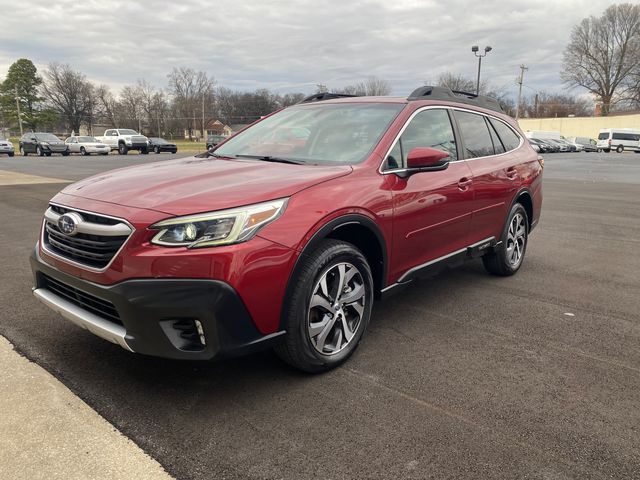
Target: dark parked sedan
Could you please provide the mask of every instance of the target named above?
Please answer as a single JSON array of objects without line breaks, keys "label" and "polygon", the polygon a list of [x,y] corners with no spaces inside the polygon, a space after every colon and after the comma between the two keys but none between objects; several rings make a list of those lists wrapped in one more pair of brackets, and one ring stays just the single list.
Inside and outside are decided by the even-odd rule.
[{"label": "dark parked sedan", "polygon": [[161,138],[155,137],[151,137],[147,140],[149,140],[149,149],[157,154],[164,152],[177,153],[177,148],[176,144],[171,143]]},{"label": "dark parked sedan", "polygon": [[206,146],[207,150],[208,150],[215,146],[224,141],[228,137],[226,137],[222,135],[209,135],[207,138],[206,142]]},{"label": "dark parked sedan", "polygon": [[54,153],[59,153],[66,157],[70,153],[67,145],[60,139],[56,136],[50,133],[26,133],[20,138],[19,147],[21,155],[26,156],[30,153],[34,153],[39,156],[50,156]]}]

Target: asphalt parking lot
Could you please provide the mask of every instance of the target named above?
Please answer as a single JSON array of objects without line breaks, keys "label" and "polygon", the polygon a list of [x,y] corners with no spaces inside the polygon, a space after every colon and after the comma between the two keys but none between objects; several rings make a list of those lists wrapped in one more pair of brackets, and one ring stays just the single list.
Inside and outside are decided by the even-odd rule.
[{"label": "asphalt parking lot", "polygon": [[341,368],[320,376],[303,375],[285,366],[270,352],[218,363],[177,362],[134,355],[73,326],[39,304],[31,295],[31,275],[28,262],[48,199],[64,186],[54,179],[74,180],[108,169],[177,156],[0,158],[0,170],[52,178],[52,183],[0,185],[0,238],[3,248],[0,276],[0,334],[8,338],[20,352],[44,367],[179,479],[428,478],[528,478],[535,479],[640,478],[640,231],[640,154],[572,154],[546,155],[543,213],[540,224],[532,235],[523,267],[514,278],[497,278],[486,275],[479,260],[411,287],[376,306],[367,337],[350,361]]}]

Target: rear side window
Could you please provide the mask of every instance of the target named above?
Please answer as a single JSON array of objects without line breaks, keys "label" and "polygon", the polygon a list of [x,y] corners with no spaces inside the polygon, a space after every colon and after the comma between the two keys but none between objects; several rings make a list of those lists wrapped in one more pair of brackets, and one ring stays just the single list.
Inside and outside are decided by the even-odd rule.
[{"label": "rear side window", "polygon": [[503,144],[506,151],[510,151],[516,149],[520,144],[520,138],[512,129],[502,122],[494,119],[488,119],[493,126],[497,132]]},{"label": "rear side window", "polygon": [[455,111],[455,115],[459,125],[464,144],[466,158],[473,158],[494,155],[495,153],[492,139],[483,115],[459,111]]}]

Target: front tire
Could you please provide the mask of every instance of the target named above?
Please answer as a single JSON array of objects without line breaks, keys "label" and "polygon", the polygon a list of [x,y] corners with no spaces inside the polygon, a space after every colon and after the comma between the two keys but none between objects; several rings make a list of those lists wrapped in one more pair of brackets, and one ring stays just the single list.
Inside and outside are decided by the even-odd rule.
[{"label": "front tire", "polygon": [[304,257],[292,281],[293,288],[283,310],[284,327],[287,332],[284,343],[276,347],[276,352],[284,361],[301,370],[312,373],[324,372],[341,364],[353,354],[365,332],[371,315],[373,299],[373,280],[370,268],[364,255],[352,244],[336,240],[325,240],[309,255]]},{"label": "front tire", "polygon": [[624,149],[624,146],[623,145],[619,145],[618,147],[617,145],[616,152],[619,153],[623,153]]},{"label": "front tire", "polygon": [[25,150],[24,147],[20,146],[19,149],[19,151],[21,156],[26,156],[24,157],[28,156],[28,154]]},{"label": "front tire", "polygon": [[160,149],[159,147],[155,147],[154,150],[155,154],[160,154]]},{"label": "front tire", "polygon": [[87,156],[87,152],[85,148],[83,147],[81,147],[80,151],[80,155],[83,156]]},{"label": "front tire", "polygon": [[123,143],[120,143],[118,147],[118,151],[120,155],[126,155],[128,154],[128,150],[127,146]]},{"label": "front tire", "polygon": [[44,152],[39,145],[38,147],[37,145],[36,150],[36,155],[40,156],[40,157],[44,156]]},{"label": "front tire", "polygon": [[515,274],[522,265],[524,258],[528,241],[528,218],[525,208],[517,202],[512,208],[505,226],[499,243],[494,251],[484,255],[482,258],[485,269],[491,274],[499,276],[509,276]]}]

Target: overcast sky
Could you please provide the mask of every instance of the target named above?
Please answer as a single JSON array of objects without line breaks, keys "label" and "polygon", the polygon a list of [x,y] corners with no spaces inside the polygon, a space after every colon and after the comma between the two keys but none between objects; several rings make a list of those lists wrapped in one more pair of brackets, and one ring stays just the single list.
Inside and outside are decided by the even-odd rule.
[{"label": "overcast sky", "polygon": [[534,90],[562,91],[559,76],[563,51],[573,26],[586,16],[601,14],[612,1],[600,0],[531,1],[518,0],[450,1],[423,0],[309,1],[176,0],[172,1],[46,0],[0,0],[0,81],[12,62],[21,57],[30,58],[41,70],[51,61],[70,64],[93,81],[110,85],[116,90],[143,78],[160,87],[167,86],[166,74],[175,66],[185,66],[211,73],[219,85],[246,90],[265,88],[282,93],[297,91],[312,93],[318,83],[337,88],[374,76],[388,80],[393,86],[393,94],[403,95],[447,70],[475,78],[478,62],[469,48],[473,45],[494,47],[483,62],[482,75],[494,85],[516,92],[515,80],[521,63],[527,64],[524,93],[530,94]]}]

